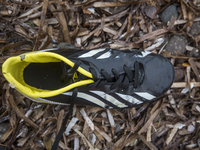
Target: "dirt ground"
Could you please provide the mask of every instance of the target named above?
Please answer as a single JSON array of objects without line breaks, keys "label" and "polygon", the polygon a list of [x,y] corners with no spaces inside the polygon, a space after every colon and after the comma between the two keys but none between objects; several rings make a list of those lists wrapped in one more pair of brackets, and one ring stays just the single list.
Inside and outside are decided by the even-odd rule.
[{"label": "dirt ground", "polygon": [[[68,122],[69,125],[59,144],[59,149],[104,150],[130,150],[149,149],[153,150],[162,149],[188,149],[199,150],[200,146],[200,77],[199,73],[200,69],[200,56],[199,52],[200,44],[200,0],[142,0],[136,1],[130,0],[110,0],[106,1],[84,0],[57,1],[49,0],[0,0],[0,63],[2,64],[7,58],[27,52],[40,50],[48,48],[52,48],[61,42],[69,43],[81,49],[91,49],[103,47],[122,50],[127,49],[135,49],[148,51],[160,54],[168,58],[174,66],[175,70],[175,79],[173,85],[163,97],[156,101],[135,108],[118,110],[114,109],[107,109],[85,106],[75,106],[73,110],[73,114]],[[32,149],[37,150],[50,149],[61,126],[63,118],[69,110],[69,106],[52,105],[42,104],[31,101],[10,87],[9,83],[4,78],[1,70],[0,77],[0,150],[7,149],[21,150]]]}]

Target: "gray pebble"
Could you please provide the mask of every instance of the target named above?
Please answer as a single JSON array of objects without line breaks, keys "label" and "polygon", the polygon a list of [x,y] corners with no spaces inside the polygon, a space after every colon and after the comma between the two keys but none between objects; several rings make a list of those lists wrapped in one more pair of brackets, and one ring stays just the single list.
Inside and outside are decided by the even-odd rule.
[{"label": "gray pebble", "polygon": [[0,126],[0,137],[8,130],[10,126],[9,123],[3,122],[5,123],[1,123]]},{"label": "gray pebble", "polygon": [[199,33],[200,35],[200,22],[194,22],[191,28],[189,33],[194,36],[198,35]]},{"label": "gray pebble", "polygon": [[182,53],[183,54],[186,50],[186,48],[185,48],[187,44],[187,39],[183,36],[175,35],[171,37],[166,47],[166,51],[169,52],[171,52],[172,55],[177,55],[176,52]]},{"label": "gray pebble", "polygon": [[177,7],[175,5],[171,5],[169,6],[164,10],[162,12],[160,17],[162,21],[166,24],[167,24],[168,20],[169,22],[172,16],[174,16],[177,20],[178,16]]}]

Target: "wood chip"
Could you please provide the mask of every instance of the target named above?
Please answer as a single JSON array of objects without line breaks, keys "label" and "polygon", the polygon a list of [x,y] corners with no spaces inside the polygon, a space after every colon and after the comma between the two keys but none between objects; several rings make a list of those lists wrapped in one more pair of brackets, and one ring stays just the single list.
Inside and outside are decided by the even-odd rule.
[{"label": "wood chip", "polygon": [[20,111],[15,102],[12,95],[10,95],[9,98],[10,103],[13,109],[19,117],[29,124],[29,125],[35,129],[38,129],[38,126],[32,121],[28,118]]},{"label": "wood chip", "polygon": [[183,15],[183,18],[186,19],[187,19],[187,13],[185,4],[181,1],[181,7]]},{"label": "wood chip", "polygon": [[103,30],[104,31],[108,33],[110,33],[114,35],[117,35],[117,31],[114,30],[108,27],[104,27]]},{"label": "wood chip", "polygon": [[96,2],[92,5],[95,7],[112,7],[121,6],[128,5],[128,3],[114,2]]},{"label": "wood chip", "polygon": [[[70,35],[70,33],[68,29],[67,22],[66,18],[65,17],[63,12],[59,12],[58,15],[59,21],[62,27],[63,34],[65,42],[70,43],[71,43],[71,39],[69,35]],[[60,10],[63,8],[58,4],[57,9]]]},{"label": "wood chip", "polygon": [[64,110],[61,110],[59,113],[58,119],[56,120],[58,120],[57,123],[57,135],[62,125],[63,120],[64,116],[64,112],[65,114]]},{"label": "wood chip", "polygon": [[107,111],[108,118],[111,125],[111,127],[115,127],[115,122],[113,116],[109,110],[107,108],[106,112]]},{"label": "wood chip", "polygon": [[140,134],[147,131],[147,129],[151,123],[152,123],[154,119],[158,114],[160,112],[161,108],[160,108],[156,110],[151,116],[143,127],[139,130],[138,134]]},{"label": "wood chip", "polygon": [[188,60],[191,66],[191,67],[195,74],[197,78],[198,82],[200,82],[200,77],[198,69],[193,58],[189,58],[189,60]]},{"label": "wood chip", "polygon": [[122,149],[123,146],[122,145],[124,144],[124,140],[125,141],[127,136],[123,135],[119,140],[115,142],[115,143],[112,147],[113,150],[118,149]]},{"label": "wood chip", "polygon": [[155,37],[162,34],[166,33],[169,31],[166,29],[159,29],[157,30],[152,32],[144,35],[141,37],[140,36],[140,40],[135,43],[138,43],[143,42],[143,41],[153,37]]},{"label": "wood chip", "polygon": [[87,140],[87,139],[79,130],[75,129],[73,130],[77,133],[78,133],[84,142],[84,145],[85,143],[87,148],[87,144],[89,146],[91,150],[95,150],[91,143]]},{"label": "wood chip", "polygon": [[151,123],[147,130],[147,140],[145,141],[150,142],[151,142],[151,135],[152,123]]},{"label": "wood chip", "polygon": [[112,140],[111,137],[106,134],[106,133],[102,131],[96,126],[94,126],[95,130],[100,134],[109,142],[113,141]]},{"label": "wood chip", "polygon": [[[187,83],[185,82],[175,82],[173,83],[171,88],[183,88],[187,86]],[[190,86],[193,87],[191,86],[196,87],[200,87],[200,82],[190,82]]]},{"label": "wood chip", "polygon": [[74,116],[69,123],[65,131],[65,135],[68,136],[70,131],[76,123],[78,120],[78,118],[74,118]]},{"label": "wood chip", "polygon": [[36,51],[38,47],[38,45],[40,38],[42,30],[45,20],[46,12],[47,12],[48,0],[44,0],[42,11],[41,16],[39,29],[37,38],[34,46],[33,51]]},{"label": "wood chip", "polygon": [[28,16],[34,12],[35,12],[44,5],[42,4],[44,3],[40,3],[38,6],[36,6],[30,10],[25,13],[24,12],[21,16],[17,17],[20,18],[27,17]]},{"label": "wood chip", "polygon": [[145,136],[139,135],[139,138],[152,150],[158,150],[151,142],[145,141],[147,140],[143,137]]},{"label": "wood chip", "polygon": [[[121,13],[111,16],[103,18],[104,23],[105,22],[109,22],[114,21],[114,20],[119,19],[125,15],[126,15],[129,10],[130,9],[126,9],[126,10],[121,12]],[[100,23],[103,21],[100,19],[97,19],[93,20],[89,20],[89,23]]]},{"label": "wood chip", "polygon": [[86,113],[84,109],[81,109],[80,112],[88,125],[91,129],[93,132],[94,128],[94,124],[93,123]]},{"label": "wood chip", "polygon": [[[187,23],[189,21],[185,20],[176,20],[174,24],[176,25],[183,24]],[[193,21],[200,21],[200,17],[198,17]]]},{"label": "wood chip", "polygon": [[74,142],[74,150],[79,150],[80,146],[79,138],[77,137],[75,137]]},{"label": "wood chip", "polygon": [[168,145],[171,141],[176,133],[177,133],[178,129],[179,128],[173,128],[170,133],[168,137],[169,138],[167,138],[165,143]]},{"label": "wood chip", "polygon": [[0,137],[0,142],[3,142],[10,136],[14,129],[12,129],[11,127],[3,134],[4,135]]}]

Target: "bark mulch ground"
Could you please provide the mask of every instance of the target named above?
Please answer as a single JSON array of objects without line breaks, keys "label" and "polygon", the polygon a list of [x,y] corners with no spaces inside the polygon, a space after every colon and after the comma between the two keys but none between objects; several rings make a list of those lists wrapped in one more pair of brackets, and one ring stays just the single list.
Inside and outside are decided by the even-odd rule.
[{"label": "bark mulch ground", "polygon": [[[119,110],[88,107],[75,106],[73,110],[73,114],[68,123],[68,127],[59,144],[59,149],[82,149],[80,150],[89,149],[94,150],[111,149],[116,150],[149,149],[153,150],[160,149],[190,149],[197,150],[200,146],[200,77],[199,73],[200,69],[200,59],[199,55],[200,41],[200,0],[195,0],[191,1],[185,0],[173,1],[175,0],[152,0],[126,1],[120,0],[116,1],[72,0],[64,1],[42,0],[38,1],[34,0],[0,0],[0,44],[1,52],[0,62],[1,64],[9,57],[27,52],[40,50],[53,47],[60,42],[66,42],[72,44],[81,49],[91,49],[104,47],[123,50],[126,49],[137,49],[149,51],[163,55],[169,59],[174,66],[176,72],[176,76],[173,84],[170,90],[159,100],[136,108]],[[61,126],[62,120],[65,114],[69,111],[69,107],[57,105],[40,104],[29,100],[10,87],[1,72],[0,75],[0,140],[0,150],[5,148],[17,150],[26,149],[40,150],[45,149],[50,150],[55,137]]]}]

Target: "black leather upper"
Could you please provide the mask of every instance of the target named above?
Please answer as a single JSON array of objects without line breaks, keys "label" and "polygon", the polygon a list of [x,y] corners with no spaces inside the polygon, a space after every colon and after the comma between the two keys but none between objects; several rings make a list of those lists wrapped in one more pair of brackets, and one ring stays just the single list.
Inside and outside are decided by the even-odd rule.
[{"label": "black leather upper", "polygon": [[[95,68],[95,70],[100,78],[103,78],[100,72],[103,69],[113,77],[112,68],[118,71],[119,74],[124,74],[125,72],[123,68],[124,64],[128,67],[134,72],[134,62],[136,61],[140,63],[143,71],[144,71],[144,75],[142,83],[136,88],[134,88],[133,83],[129,83],[129,86],[126,90],[119,86],[118,88],[111,90],[110,87],[112,83],[107,83],[106,85],[102,86],[98,89],[107,93],[113,93],[115,92],[130,95],[134,94],[134,92],[147,92],[157,97],[163,94],[169,89],[173,82],[174,76],[174,69],[172,65],[169,60],[161,55],[151,53],[147,53],[137,50],[121,50],[105,49],[105,51],[101,53],[101,52],[94,55],[90,57],[79,57],[82,55],[90,51],[91,50],[61,50],[51,51],[66,57],[67,58],[74,62],[79,61],[81,62],[81,67],[86,70],[90,72],[89,68],[91,67]],[[108,51],[111,55],[107,58],[102,59],[98,59],[100,55]],[[79,91],[86,91],[85,86],[79,88]]]}]

